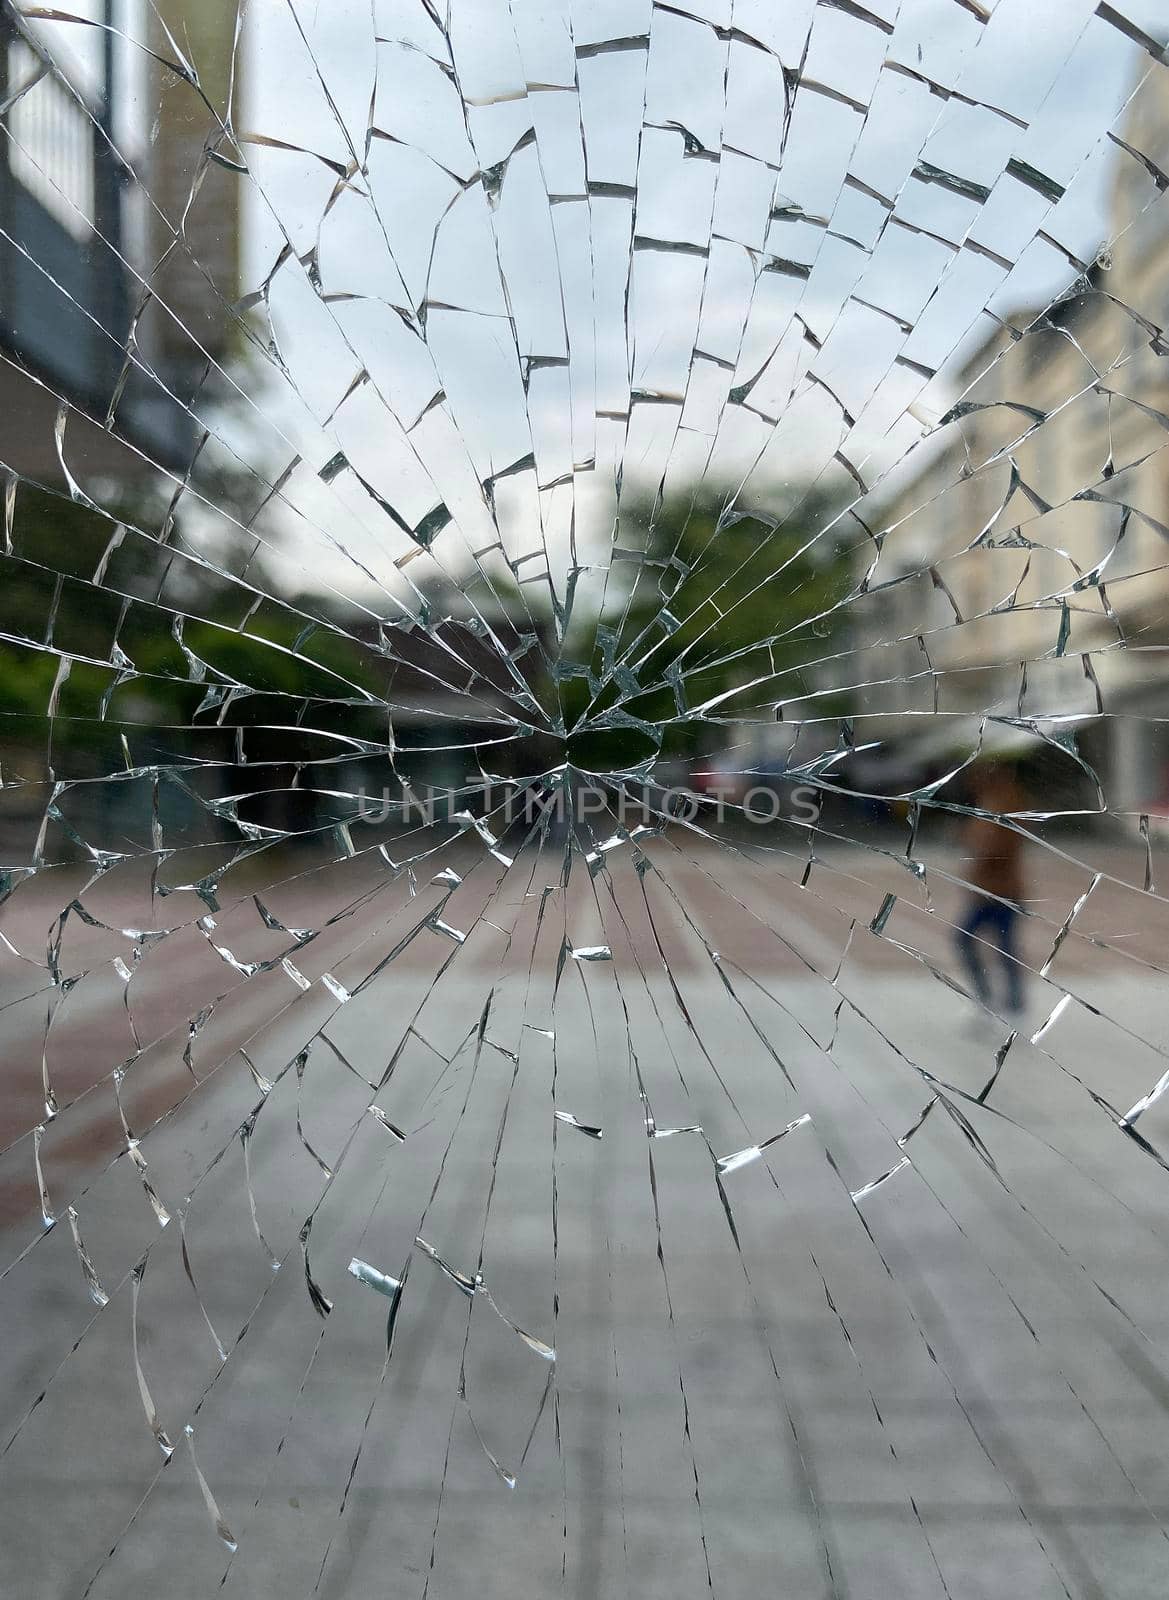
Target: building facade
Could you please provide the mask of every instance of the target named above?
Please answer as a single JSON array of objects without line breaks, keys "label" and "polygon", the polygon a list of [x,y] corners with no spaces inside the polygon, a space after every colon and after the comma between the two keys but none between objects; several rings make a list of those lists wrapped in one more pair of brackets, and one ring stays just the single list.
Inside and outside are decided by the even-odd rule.
[{"label": "building facade", "polygon": [[5,138],[0,153],[0,403],[5,413],[6,469],[53,485],[62,479],[55,430],[62,405],[68,408],[69,455],[83,470],[117,482],[135,483],[155,465],[177,473],[188,467],[200,430],[191,402],[212,363],[225,359],[231,321],[223,309],[238,297],[239,178],[213,158],[222,138],[233,65],[234,9],[223,0],[209,0],[196,11],[199,89],[168,66],[183,28],[167,33],[165,6],[155,11],[142,0],[84,0],[69,12],[81,22],[26,17],[8,0],[0,0],[0,101]]},{"label": "building facade", "polygon": [[935,775],[976,749],[1025,757],[1046,742],[1088,765],[1112,811],[1157,812],[1169,803],[1169,741],[1163,721],[1169,696],[1169,362],[1164,330],[1169,319],[1169,70],[1147,76],[1133,99],[1115,149],[1109,220],[1112,242],[1079,278],[1069,266],[1070,291],[1052,307],[1025,308],[1000,320],[984,314],[985,336],[955,378],[956,405],[931,438],[917,448],[924,463],[871,518],[879,547],[865,594],[852,609],[858,740],[878,746],[864,771],[894,787]]}]

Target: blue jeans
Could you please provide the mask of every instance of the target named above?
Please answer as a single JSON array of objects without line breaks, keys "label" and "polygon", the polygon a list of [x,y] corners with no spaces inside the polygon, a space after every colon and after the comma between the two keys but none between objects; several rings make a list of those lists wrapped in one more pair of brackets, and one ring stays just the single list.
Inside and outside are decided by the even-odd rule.
[{"label": "blue jeans", "polygon": [[990,1003],[991,989],[982,957],[982,941],[976,936],[983,930],[993,935],[1001,958],[1006,980],[1008,1009],[1014,1013],[1022,1009],[1022,970],[1017,957],[1014,935],[1019,911],[1012,905],[988,898],[976,898],[971,904],[956,933],[957,948],[978,999],[985,1004]]}]

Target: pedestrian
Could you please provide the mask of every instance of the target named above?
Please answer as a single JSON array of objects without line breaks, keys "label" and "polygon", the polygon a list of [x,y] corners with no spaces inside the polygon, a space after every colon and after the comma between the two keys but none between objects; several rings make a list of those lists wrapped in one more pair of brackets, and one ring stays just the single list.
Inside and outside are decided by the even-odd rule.
[{"label": "pedestrian", "polygon": [[[1022,966],[1017,952],[1016,935],[1020,902],[1025,894],[1022,857],[1023,838],[1015,828],[986,816],[970,816],[963,831],[965,878],[972,890],[956,931],[957,949],[978,1000],[986,1007],[992,1002],[992,986],[983,957],[983,947],[995,942],[1005,981],[1005,1002],[1007,1015],[1017,1015],[1023,1008]],[[981,811],[1003,816],[1020,809],[1021,794],[1010,771],[989,769],[977,774],[972,801]]]}]

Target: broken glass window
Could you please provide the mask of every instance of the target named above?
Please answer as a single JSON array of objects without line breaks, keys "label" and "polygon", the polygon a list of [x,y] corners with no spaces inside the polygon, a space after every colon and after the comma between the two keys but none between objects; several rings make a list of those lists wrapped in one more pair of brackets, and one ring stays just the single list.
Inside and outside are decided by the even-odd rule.
[{"label": "broken glass window", "polygon": [[0,1588],[22,1598],[237,1595],[1151,1596],[1169,1576],[1166,880],[1169,648],[1169,36],[1160,0],[65,0],[61,7],[0,0],[0,1307]]}]

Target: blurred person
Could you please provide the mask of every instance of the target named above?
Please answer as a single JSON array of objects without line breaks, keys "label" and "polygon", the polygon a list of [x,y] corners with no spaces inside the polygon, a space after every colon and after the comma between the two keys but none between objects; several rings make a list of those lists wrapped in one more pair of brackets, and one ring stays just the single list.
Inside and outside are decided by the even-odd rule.
[{"label": "blurred person", "polygon": [[[956,931],[956,946],[978,1000],[986,1007],[991,1003],[992,987],[983,958],[983,948],[993,939],[1005,978],[1007,1015],[1018,1015],[1023,1007],[1022,967],[1017,953],[1016,928],[1025,891],[1022,859],[1023,839],[1018,831],[982,815],[967,818],[962,835],[966,865],[965,877],[972,890]],[[972,803],[982,811],[1003,815],[1021,809],[1021,794],[1011,772],[991,769],[977,774]]]}]

